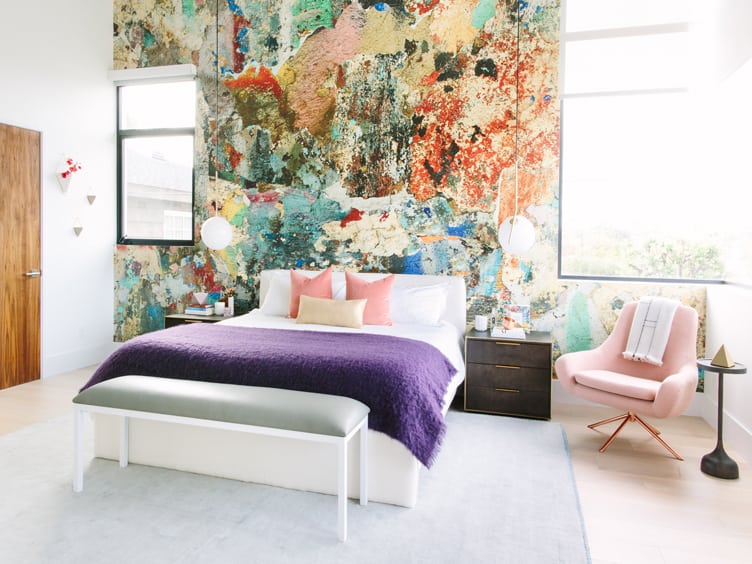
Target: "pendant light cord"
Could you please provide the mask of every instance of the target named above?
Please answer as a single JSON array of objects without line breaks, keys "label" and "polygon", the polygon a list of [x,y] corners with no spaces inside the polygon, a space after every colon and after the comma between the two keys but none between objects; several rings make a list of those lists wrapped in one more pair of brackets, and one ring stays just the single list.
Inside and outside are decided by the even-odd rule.
[{"label": "pendant light cord", "polygon": [[520,90],[520,40],[521,34],[520,30],[521,12],[521,2],[518,0],[517,21],[516,61],[515,113],[516,118],[515,121],[515,196],[514,217],[513,222],[515,221],[518,213],[518,198],[519,176],[519,128],[520,114],[519,110]]},{"label": "pendant light cord", "polygon": [[[219,183],[218,179],[219,159],[219,93],[220,73],[219,50],[219,8],[220,0],[216,0],[215,9],[215,99],[215,153],[214,157],[215,175],[215,183],[214,187],[215,193],[218,189]],[[218,214],[218,207],[215,200],[213,203],[215,218]]]},{"label": "pendant light cord", "polygon": [[[519,118],[520,120],[519,105],[520,75],[520,39],[521,35],[520,26],[520,11],[518,2],[517,23],[517,41],[515,50],[516,56],[515,89],[515,133],[514,148],[515,170],[515,189],[514,212],[511,220],[512,226],[509,237],[511,240],[511,235],[518,212],[519,182],[518,183],[519,163]],[[501,208],[501,196],[503,181],[503,174],[499,175],[497,190],[497,216],[500,212]]]}]

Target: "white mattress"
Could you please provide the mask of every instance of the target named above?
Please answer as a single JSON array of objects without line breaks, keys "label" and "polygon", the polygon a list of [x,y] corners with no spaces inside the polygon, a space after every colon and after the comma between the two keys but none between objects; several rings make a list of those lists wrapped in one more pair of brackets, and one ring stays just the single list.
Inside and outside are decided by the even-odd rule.
[{"label": "white mattress", "polygon": [[464,379],[464,366],[463,355],[460,344],[462,339],[456,328],[449,323],[443,322],[436,326],[413,324],[394,324],[390,326],[366,325],[359,329],[315,324],[298,324],[295,319],[279,316],[266,315],[256,308],[250,313],[230,318],[220,323],[227,325],[246,327],[284,329],[303,331],[321,331],[341,333],[367,333],[399,337],[422,341],[435,347],[450,361],[457,371],[449,385],[444,398],[443,412],[446,413],[459,385]]}]

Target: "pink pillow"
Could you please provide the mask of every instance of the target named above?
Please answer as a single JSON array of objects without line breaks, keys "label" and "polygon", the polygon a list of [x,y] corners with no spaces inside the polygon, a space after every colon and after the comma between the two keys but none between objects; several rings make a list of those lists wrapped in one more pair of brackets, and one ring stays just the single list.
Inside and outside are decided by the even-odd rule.
[{"label": "pink pillow", "polygon": [[394,273],[388,276],[370,283],[349,272],[345,271],[346,285],[346,300],[363,299],[367,300],[363,316],[363,323],[369,325],[392,325],[392,321],[390,315],[390,300],[391,290],[394,280]]},{"label": "pink pillow", "polygon": [[332,270],[329,266],[328,268],[315,277],[311,278],[294,270],[290,270],[290,279],[291,283],[289,308],[288,315],[292,318],[297,318],[299,309],[300,296],[304,295],[316,298],[332,299]]}]

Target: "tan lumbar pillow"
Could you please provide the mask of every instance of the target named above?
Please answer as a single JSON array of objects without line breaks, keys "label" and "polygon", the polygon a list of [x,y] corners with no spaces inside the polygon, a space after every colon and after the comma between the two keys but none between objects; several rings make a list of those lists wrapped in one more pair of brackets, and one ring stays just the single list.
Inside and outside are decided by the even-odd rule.
[{"label": "tan lumbar pillow", "polygon": [[363,314],[366,305],[367,299],[345,300],[338,300],[312,297],[301,295],[299,309],[296,324],[315,324],[359,328],[363,326]]}]

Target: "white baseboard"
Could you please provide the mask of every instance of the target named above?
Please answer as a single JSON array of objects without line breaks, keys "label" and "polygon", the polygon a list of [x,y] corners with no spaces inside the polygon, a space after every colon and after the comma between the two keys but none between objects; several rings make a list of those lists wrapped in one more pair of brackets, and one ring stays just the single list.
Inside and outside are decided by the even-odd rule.
[{"label": "white baseboard", "polygon": [[91,347],[68,352],[62,354],[44,357],[42,360],[42,378],[48,377],[101,363],[105,358],[120,346],[120,343],[107,343]]},{"label": "white baseboard", "polygon": [[[727,450],[735,452],[733,457],[739,462],[745,461],[752,461],[752,431],[746,428],[736,419],[726,412],[724,419],[723,442]],[[717,402],[706,393],[696,393],[691,404],[683,415],[700,417],[706,421],[713,429],[717,429]],[[596,406],[600,405],[572,395],[563,390],[558,380],[553,380],[552,385],[552,404],[564,404]]]}]

